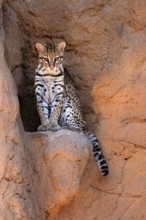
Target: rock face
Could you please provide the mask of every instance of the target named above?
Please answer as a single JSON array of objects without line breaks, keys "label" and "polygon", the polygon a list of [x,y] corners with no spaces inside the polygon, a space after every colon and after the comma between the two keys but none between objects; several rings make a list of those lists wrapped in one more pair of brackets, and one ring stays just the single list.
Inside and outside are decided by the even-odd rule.
[{"label": "rock face", "polygon": [[[27,1],[6,0],[3,4],[3,28],[0,33],[1,38],[0,49],[0,70],[1,74],[0,87],[1,96],[0,100],[1,122],[1,160],[0,172],[1,176],[0,197],[1,210],[0,219],[27,219],[40,220],[49,219],[66,220],[70,219],[77,220],[118,220],[134,219],[139,220],[146,219],[146,212],[145,208],[146,194],[145,190],[146,178],[145,172],[146,168],[145,158],[146,154],[146,73],[146,1],[128,0],[93,0],[89,1],[83,0],[66,1],[52,0],[37,0]],[[88,143],[83,135],[65,131],[42,133],[28,133],[23,130],[21,123],[21,118],[26,131],[35,131],[40,122],[36,109],[33,84],[35,67],[37,63],[37,52],[34,47],[36,42],[44,43],[52,40],[56,42],[64,40],[68,43],[65,56],[65,65],[74,81],[76,88],[81,100],[88,127],[96,133],[100,141],[110,167],[110,173],[108,177],[101,177],[91,155],[88,162]],[[15,83],[18,91],[19,102],[17,98]],[[21,116],[19,114],[19,103]]]}]

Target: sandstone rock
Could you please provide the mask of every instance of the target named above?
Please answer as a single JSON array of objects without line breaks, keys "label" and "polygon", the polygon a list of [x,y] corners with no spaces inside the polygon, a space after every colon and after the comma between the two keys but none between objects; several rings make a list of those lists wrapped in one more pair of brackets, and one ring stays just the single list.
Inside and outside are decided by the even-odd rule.
[{"label": "sandstone rock", "polygon": [[[146,105],[146,78],[145,74],[146,64],[146,33],[145,29],[146,23],[146,2],[134,0],[108,0],[74,1],[43,0],[22,1],[8,0],[3,3],[3,20],[6,60],[15,79],[20,99],[21,115],[26,131],[36,131],[39,121],[36,110],[33,85],[34,71],[37,61],[37,53],[35,49],[35,42],[47,42],[52,38],[56,43],[64,39],[67,43],[65,58],[65,65],[74,80],[77,91],[81,98],[83,109],[89,128],[97,134],[109,164],[110,172],[108,177],[101,177],[97,168],[91,156],[83,174],[88,155],[82,147],[87,145],[82,135],[67,133],[70,143],[66,139],[68,148],[63,145],[64,141],[60,141],[64,136],[62,132],[42,134],[29,134],[20,129],[18,101],[16,95],[16,91],[12,85],[12,78],[7,68],[2,54],[1,70],[2,74],[0,92],[4,95],[0,97],[1,121],[1,131],[6,131],[10,141],[3,147],[6,142],[5,137],[5,132],[1,132],[1,161],[0,172],[2,176],[8,160],[7,156],[12,146],[12,138],[22,148],[15,147],[10,155],[16,155],[15,163],[8,164],[13,170],[11,178],[20,181],[20,175],[15,175],[21,170],[31,189],[30,197],[27,197],[27,191],[23,183],[18,185],[23,188],[21,196],[26,194],[25,208],[20,207],[25,203],[18,200],[17,214],[22,209],[28,219],[46,219],[49,212],[60,210],[57,220],[85,220],[127,220],[132,219],[139,220],[146,219],[145,204],[146,197],[145,188],[146,179],[145,175],[146,167],[145,163],[146,145],[146,115],[145,111]],[[1,213],[2,219],[20,219],[8,211],[5,218],[5,210],[10,210],[5,202],[9,202],[10,196],[6,196],[4,200],[0,200],[0,204],[3,204]],[[1,192],[8,188],[5,182],[0,187]],[[16,192],[15,187],[8,187],[11,192]],[[75,142],[81,151],[76,152]],[[64,180],[60,173],[65,172]],[[23,151],[24,142],[27,147]],[[72,151],[69,150],[68,146],[72,146]],[[24,154],[27,160],[22,160]],[[81,145],[78,138],[82,138]],[[27,161],[28,171],[25,166]],[[77,158],[83,158],[79,162]],[[55,144],[58,139],[59,145]]]},{"label": "sandstone rock", "polygon": [[[37,211],[35,204],[33,205],[32,197],[29,192],[31,187],[27,175],[27,170],[25,154],[24,150],[23,137],[23,132],[22,125],[20,120],[19,107],[16,89],[12,76],[9,71],[4,58],[3,35],[3,30],[1,26],[0,33],[0,126],[1,130],[0,135],[0,180],[0,217],[1,220],[7,219],[11,220],[18,219],[35,219],[39,218],[39,214]],[[1,19],[0,20],[0,26],[1,24]],[[1,18],[1,13],[0,17]]]}]

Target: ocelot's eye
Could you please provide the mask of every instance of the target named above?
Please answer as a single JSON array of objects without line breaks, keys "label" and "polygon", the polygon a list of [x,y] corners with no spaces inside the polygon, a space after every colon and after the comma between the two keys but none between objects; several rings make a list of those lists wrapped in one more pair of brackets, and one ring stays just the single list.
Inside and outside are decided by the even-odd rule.
[{"label": "ocelot's eye", "polygon": [[54,62],[55,60],[55,62],[60,60],[60,57],[55,57]]},{"label": "ocelot's eye", "polygon": [[49,59],[45,57],[42,59],[46,62],[50,61],[49,60]]}]

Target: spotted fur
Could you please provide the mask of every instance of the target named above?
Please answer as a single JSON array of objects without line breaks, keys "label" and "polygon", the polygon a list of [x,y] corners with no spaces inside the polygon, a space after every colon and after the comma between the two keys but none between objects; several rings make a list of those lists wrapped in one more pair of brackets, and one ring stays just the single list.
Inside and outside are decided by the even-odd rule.
[{"label": "spotted fur", "polygon": [[83,118],[81,108],[80,101],[77,95],[74,87],[71,81],[67,76],[66,72],[63,67],[63,56],[66,43],[62,42],[57,45],[52,43],[51,44],[43,45],[39,43],[36,44],[36,47],[39,53],[39,63],[35,75],[35,91],[38,111],[40,116],[41,124],[38,128],[38,131],[45,131],[47,130],[56,131],[60,129],[69,129],[73,131],[83,132],[92,144],[93,155],[95,160],[98,164],[101,175],[108,175],[108,166],[105,159],[100,147],[97,139],[95,135],[87,131],[86,124],[85,120]]}]

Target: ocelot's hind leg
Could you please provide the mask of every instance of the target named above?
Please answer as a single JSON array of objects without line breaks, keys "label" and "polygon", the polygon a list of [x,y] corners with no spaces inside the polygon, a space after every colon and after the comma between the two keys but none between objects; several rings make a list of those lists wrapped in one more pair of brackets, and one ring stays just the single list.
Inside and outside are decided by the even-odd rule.
[{"label": "ocelot's hind leg", "polygon": [[61,115],[61,127],[64,128],[68,128],[70,130],[77,132],[83,132],[83,128],[86,127],[86,124],[82,117],[81,113],[75,109],[73,108],[69,108],[69,107],[65,109],[64,109]]}]

